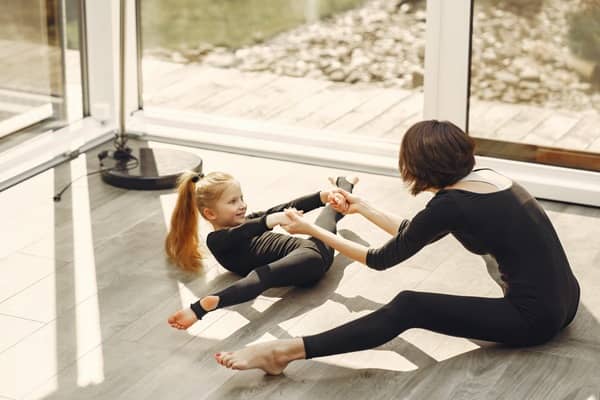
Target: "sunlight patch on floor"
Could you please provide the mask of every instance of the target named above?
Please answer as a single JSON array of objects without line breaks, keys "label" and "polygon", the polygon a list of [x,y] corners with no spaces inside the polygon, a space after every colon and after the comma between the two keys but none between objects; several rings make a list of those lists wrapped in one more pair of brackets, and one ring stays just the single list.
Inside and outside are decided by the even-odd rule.
[{"label": "sunlight patch on floor", "polygon": [[[73,184],[72,189],[73,250],[75,293],[75,303],[78,304],[85,299],[87,294],[94,293],[87,301],[87,306],[78,305],[75,309],[77,340],[77,359],[78,375],[77,384],[82,387],[91,384],[98,384],[104,380],[104,367],[103,354],[101,348],[102,337],[101,333],[99,307],[97,291],[96,270],[93,241],[90,204],[89,199],[88,181],[84,179]],[[84,154],[71,162],[71,170],[72,180],[87,173],[86,158]],[[100,350],[92,352],[92,356],[82,357],[88,352],[100,344]]]}]

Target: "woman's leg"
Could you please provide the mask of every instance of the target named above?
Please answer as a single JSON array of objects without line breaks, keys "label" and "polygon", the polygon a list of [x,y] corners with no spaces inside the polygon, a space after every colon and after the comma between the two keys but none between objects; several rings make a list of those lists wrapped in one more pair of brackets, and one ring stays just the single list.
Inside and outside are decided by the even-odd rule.
[{"label": "woman's leg", "polygon": [[408,291],[403,291],[385,306],[368,315],[322,333],[299,338],[264,343],[259,346],[251,346],[238,352],[219,353],[216,360],[221,364],[234,369],[261,368],[261,361],[272,371],[282,371],[289,362],[296,359],[311,358],[356,351],[373,348],[387,342],[410,328],[421,328],[448,335],[504,343],[514,345],[527,345],[539,343],[549,339],[552,333],[541,330],[533,330],[512,303],[504,298],[483,298]]}]

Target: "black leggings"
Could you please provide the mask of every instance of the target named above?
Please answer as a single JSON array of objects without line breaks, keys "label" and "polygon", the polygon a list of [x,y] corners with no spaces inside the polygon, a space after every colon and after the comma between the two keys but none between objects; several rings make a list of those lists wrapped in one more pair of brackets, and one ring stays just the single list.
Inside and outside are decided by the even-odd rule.
[{"label": "black leggings", "polygon": [[[285,256],[275,261],[252,270],[249,274],[230,286],[218,292],[212,294],[212,296],[219,296],[219,300],[217,308],[221,308],[245,302],[254,299],[266,290],[270,288],[290,286],[306,287],[314,285],[323,277],[333,262],[334,249],[318,239],[312,237],[306,240],[308,245],[297,248]],[[315,222],[316,225],[333,233],[337,232],[336,224],[344,215],[338,213],[327,204],[321,211]],[[337,185],[350,193],[354,187],[344,179],[338,179]],[[198,301],[191,306],[199,319],[207,312],[201,308]]]},{"label": "black leggings", "polygon": [[448,335],[503,343],[518,346],[532,345],[542,343],[550,339],[557,331],[557,327],[532,326],[507,298],[485,298],[410,291],[402,291],[388,304],[368,315],[319,334],[303,337],[304,345],[307,359],[368,349],[378,346],[391,340],[406,330],[412,328],[421,328]]}]

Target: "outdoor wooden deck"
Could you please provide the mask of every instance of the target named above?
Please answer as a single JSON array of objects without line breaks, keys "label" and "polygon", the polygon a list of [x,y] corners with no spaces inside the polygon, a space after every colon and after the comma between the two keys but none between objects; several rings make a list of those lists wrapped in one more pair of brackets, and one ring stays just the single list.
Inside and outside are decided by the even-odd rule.
[{"label": "outdoor wooden deck", "polygon": [[[423,93],[406,90],[344,84],[306,78],[296,78],[264,73],[245,72],[194,65],[186,65],[146,59],[143,64],[145,105],[156,106],[256,120],[274,122],[320,130],[334,131],[387,139],[397,143],[407,128],[422,117]],[[478,137],[596,152],[600,151],[600,115],[597,111],[577,112],[545,109],[541,107],[484,101],[473,99],[471,103],[470,134]]]}]

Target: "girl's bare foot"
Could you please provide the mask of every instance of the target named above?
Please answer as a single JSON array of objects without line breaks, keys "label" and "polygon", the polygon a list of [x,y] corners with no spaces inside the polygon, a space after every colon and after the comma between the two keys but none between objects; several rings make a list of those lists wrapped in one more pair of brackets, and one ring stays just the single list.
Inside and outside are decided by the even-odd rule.
[{"label": "girl's bare foot", "polygon": [[[169,317],[168,322],[172,327],[177,329],[184,330],[188,328],[195,323],[198,319],[193,311],[189,307],[178,311]],[[213,310],[217,307],[219,300],[219,296],[206,296],[200,300],[200,304],[203,309],[207,311]]]},{"label": "girl's bare foot", "polygon": [[[359,180],[358,176],[350,175],[352,176],[347,176],[345,177],[347,181],[353,185],[356,185],[359,181]],[[333,177],[331,176],[327,178],[332,185],[337,187],[336,183],[337,179],[337,177]]]},{"label": "girl's bare foot", "polygon": [[253,345],[237,351],[231,352],[224,352],[215,354],[215,358],[218,363],[228,368],[236,370],[261,369],[270,375],[280,375],[290,362],[297,359],[305,358],[304,344],[301,338],[291,339],[279,340]]}]

